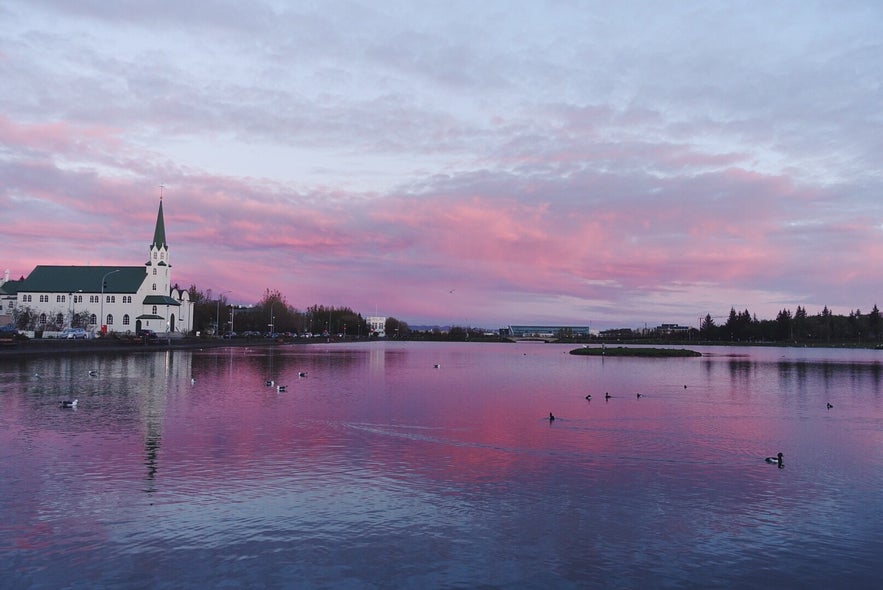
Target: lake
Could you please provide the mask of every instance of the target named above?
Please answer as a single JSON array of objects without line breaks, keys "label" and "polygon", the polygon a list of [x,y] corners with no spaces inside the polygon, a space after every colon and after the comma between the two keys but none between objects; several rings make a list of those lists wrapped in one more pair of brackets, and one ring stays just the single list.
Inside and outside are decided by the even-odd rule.
[{"label": "lake", "polygon": [[[379,342],[0,359],[0,587],[12,588],[879,588],[883,553],[883,350],[697,347],[702,358],[645,359],[572,356],[571,345]],[[780,451],[783,468],[763,462]],[[60,401],[77,398],[76,409],[59,408]]]}]

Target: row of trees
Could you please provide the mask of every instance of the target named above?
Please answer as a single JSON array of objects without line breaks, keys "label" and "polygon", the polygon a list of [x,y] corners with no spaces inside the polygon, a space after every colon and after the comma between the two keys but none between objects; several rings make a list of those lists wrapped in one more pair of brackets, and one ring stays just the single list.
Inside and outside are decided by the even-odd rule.
[{"label": "row of trees", "polygon": [[[248,307],[233,307],[223,293],[213,297],[212,290],[202,291],[192,284],[188,294],[194,303],[194,330],[204,333],[223,333],[238,332],[281,333],[343,334],[349,337],[367,337],[371,335],[367,324],[362,315],[345,306],[340,307],[316,305],[300,310],[289,304],[281,291],[268,289],[257,303]],[[386,332],[388,336],[406,336],[408,332],[407,323],[389,317],[386,322]]]},{"label": "row of trees", "polygon": [[790,309],[782,309],[775,319],[759,320],[746,309],[742,312],[736,312],[732,307],[724,325],[717,325],[710,314],[705,316],[700,325],[700,337],[707,340],[718,341],[779,341],[812,343],[843,342],[879,342],[883,328],[883,319],[876,303],[870,313],[864,314],[858,309],[850,312],[848,316],[834,314],[825,306],[822,311],[814,315],[807,314],[806,309],[800,306],[792,313]]}]

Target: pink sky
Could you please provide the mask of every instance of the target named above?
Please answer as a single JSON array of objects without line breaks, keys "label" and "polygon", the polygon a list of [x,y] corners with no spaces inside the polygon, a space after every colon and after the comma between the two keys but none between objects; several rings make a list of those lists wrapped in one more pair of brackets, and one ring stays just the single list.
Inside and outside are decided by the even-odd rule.
[{"label": "pink sky", "polygon": [[174,282],[228,294],[232,303],[254,303],[266,289],[278,289],[299,310],[313,304],[346,305],[365,315],[390,315],[414,324],[466,324],[494,328],[511,323],[588,324],[597,329],[676,323],[696,325],[698,316],[747,309],[764,319],[802,304],[811,315],[826,305],[838,314],[879,304],[883,217],[881,54],[883,5],[870,1],[828,7],[788,1],[740,6],[719,2],[447,2],[441,3],[298,2],[80,2],[13,0],[0,5],[0,195],[5,223],[0,236],[0,269],[25,277],[37,264],[139,264],[145,260],[162,183]]}]

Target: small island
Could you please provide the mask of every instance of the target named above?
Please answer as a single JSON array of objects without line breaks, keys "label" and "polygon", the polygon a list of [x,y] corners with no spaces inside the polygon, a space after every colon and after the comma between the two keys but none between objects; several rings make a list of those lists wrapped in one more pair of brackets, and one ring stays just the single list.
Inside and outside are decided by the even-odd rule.
[{"label": "small island", "polygon": [[654,357],[658,358],[677,357],[701,357],[702,353],[686,349],[657,348],[641,347],[597,347],[591,348],[587,346],[571,350],[569,354],[578,355],[624,357]]}]

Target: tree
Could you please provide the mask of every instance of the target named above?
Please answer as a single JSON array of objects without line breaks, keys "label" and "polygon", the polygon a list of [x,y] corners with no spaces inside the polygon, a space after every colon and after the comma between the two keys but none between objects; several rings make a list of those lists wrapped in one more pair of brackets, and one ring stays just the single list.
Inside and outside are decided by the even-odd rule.
[{"label": "tree", "polygon": [[787,340],[791,339],[792,323],[792,315],[790,310],[784,309],[778,313],[776,320],[777,328],[777,337],[781,340]]},{"label": "tree", "polygon": [[409,331],[408,324],[393,317],[387,317],[385,324],[385,331],[387,338],[393,337],[400,338],[408,337]]},{"label": "tree", "polygon": [[875,303],[872,310],[868,316],[868,327],[871,335],[874,340],[879,340],[881,325],[881,314],[876,304]]},{"label": "tree", "polygon": [[700,331],[704,338],[711,339],[716,327],[715,323],[712,317],[708,313],[701,323],[700,327]]}]

